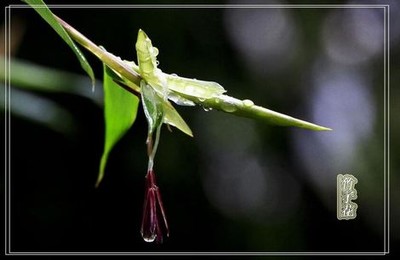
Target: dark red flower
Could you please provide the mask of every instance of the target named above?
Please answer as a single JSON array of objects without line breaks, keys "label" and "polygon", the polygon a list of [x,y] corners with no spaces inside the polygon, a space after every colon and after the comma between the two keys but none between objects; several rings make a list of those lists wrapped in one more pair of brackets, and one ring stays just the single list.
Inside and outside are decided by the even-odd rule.
[{"label": "dark red flower", "polygon": [[152,242],[163,243],[163,232],[165,231],[168,238],[169,235],[169,230],[162,201],[160,192],[155,180],[155,175],[153,170],[148,170],[146,177],[146,184],[144,204],[143,211],[143,215],[141,229],[141,234],[143,238],[146,242]]}]

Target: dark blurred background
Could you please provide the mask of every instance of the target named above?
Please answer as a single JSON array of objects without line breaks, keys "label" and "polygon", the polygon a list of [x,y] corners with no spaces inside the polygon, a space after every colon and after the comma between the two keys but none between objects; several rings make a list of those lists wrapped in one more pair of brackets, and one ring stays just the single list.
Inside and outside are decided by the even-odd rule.
[{"label": "dark blurred background", "polygon": [[[218,82],[228,90],[228,95],[243,99],[248,98],[267,108],[332,128],[332,132],[315,132],[292,128],[277,127],[215,111],[206,112],[200,107],[176,107],[195,133],[193,139],[174,129],[172,133],[163,127],[155,168],[172,234],[162,245],[148,244],[140,236],[140,231],[147,160],[145,141],[147,126],[141,106],[135,124],[110,155],[105,177],[99,188],[94,187],[103,146],[104,128],[102,105],[102,64],[89,53],[85,51],[98,79],[95,92],[91,92],[90,79],[85,75],[71,50],[32,8],[11,7],[11,68],[10,211],[11,251],[29,251],[136,252],[140,251],[209,252],[383,252],[384,248],[384,172],[385,89],[384,64],[384,8],[378,8],[193,8],[135,8],[131,7],[99,8],[87,7],[51,8],[55,13],[96,43],[124,59],[136,61],[135,43],[138,29],[143,29],[159,49],[160,68],[165,72],[200,79]],[[399,108],[399,47],[400,33],[399,2],[390,2],[391,17],[390,32],[391,120],[390,129],[391,181],[391,245],[399,241],[399,191],[394,184],[399,182],[399,163],[394,156],[400,148],[399,122],[395,115]],[[350,173],[358,178],[358,216],[355,220],[339,221],[336,217],[336,175]],[[335,1],[339,4],[378,4],[382,1]],[[274,1],[273,4],[292,4],[298,1]],[[138,4],[134,1],[119,1],[124,4]],[[111,4],[106,1],[96,1],[97,4]],[[47,4],[61,4],[58,0]]]}]

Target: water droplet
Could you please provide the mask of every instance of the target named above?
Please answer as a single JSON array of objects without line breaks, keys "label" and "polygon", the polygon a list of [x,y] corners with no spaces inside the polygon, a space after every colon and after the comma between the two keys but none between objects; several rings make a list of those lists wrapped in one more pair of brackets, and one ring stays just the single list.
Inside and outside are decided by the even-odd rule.
[{"label": "water droplet", "polygon": [[242,101],[243,105],[246,107],[250,107],[254,105],[254,102],[252,100],[246,99]]},{"label": "water droplet", "polygon": [[159,53],[159,52],[158,48],[154,47],[152,49],[153,55],[157,56]]},{"label": "water droplet", "polygon": [[157,67],[160,63],[157,59],[156,62]]},{"label": "water droplet", "polygon": [[173,73],[172,72],[171,76],[175,77],[179,76],[177,74]]},{"label": "water droplet", "polygon": [[210,107],[203,107],[203,110],[207,112],[212,110],[212,108]]},{"label": "water droplet", "polygon": [[207,99],[203,98],[200,98],[199,96],[198,100],[201,102],[203,102]]},{"label": "water droplet", "polygon": [[174,93],[169,93],[168,98],[174,102],[175,103],[179,105],[186,106],[195,106],[195,103],[192,101],[184,98]]},{"label": "water droplet", "polygon": [[227,102],[225,102],[221,104],[222,109],[226,112],[235,112],[237,109],[235,105],[231,103]]},{"label": "water droplet", "polygon": [[145,242],[153,242],[156,238],[156,234],[150,234],[150,236],[142,236]]}]

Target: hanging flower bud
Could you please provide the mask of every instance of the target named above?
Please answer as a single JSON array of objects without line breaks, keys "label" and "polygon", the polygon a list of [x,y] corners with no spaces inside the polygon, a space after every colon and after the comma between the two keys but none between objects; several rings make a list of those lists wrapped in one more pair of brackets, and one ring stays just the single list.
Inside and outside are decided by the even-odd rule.
[{"label": "hanging flower bud", "polygon": [[163,234],[165,231],[168,238],[169,234],[169,230],[162,201],[160,192],[158,187],[156,184],[154,171],[151,169],[147,171],[146,180],[145,197],[144,201],[143,214],[141,229],[141,234],[143,238],[146,242],[152,242],[163,243]]}]

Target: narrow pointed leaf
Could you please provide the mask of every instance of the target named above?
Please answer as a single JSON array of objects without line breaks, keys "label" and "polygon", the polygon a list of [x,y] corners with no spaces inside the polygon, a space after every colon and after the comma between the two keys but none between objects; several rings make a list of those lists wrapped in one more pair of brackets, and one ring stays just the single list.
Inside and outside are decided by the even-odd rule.
[{"label": "narrow pointed leaf", "polygon": [[95,80],[94,74],[92,69],[90,65],[83,54],[80,50],[75,44],[69,35],[65,30],[62,25],[58,22],[54,15],[42,0],[21,0],[28,4],[46,21],[71,48],[77,57],[82,67],[90,77],[92,81],[92,85],[94,86]]},{"label": "narrow pointed leaf", "polygon": [[177,128],[183,132],[184,133],[192,137],[193,137],[193,134],[190,128],[183,119],[180,115],[175,109],[170,102],[166,101],[163,103],[164,115],[164,123],[168,124]]},{"label": "narrow pointed leaf", "polygon": [[[263,121],[270,124],[284,126],[297,127],[317,131],[328,131],[332,129],[289,116],[260,106],[255,105],[251,100],[241,100],[231,97],[227,95],[220,95],[216,97],[203,100],[197,100],[192,98],[196,103],[206,108],[210,108],[218,110],[238,116],[252,118],[258,120]],[[186,98],[191,99],[191,96],[181,93],[179,94]]]},{"label": "narrow pointed leaf", "polygon": [[104,150],[101,158],[99,174],[96,185],[97,187],[104,176],[104,172],[109,153],[114,146],[134,123],[138,110],[139,98],[121,87],[113,81],[113,72],[104,64],[104,105],[105,127],[105,141]]}]

